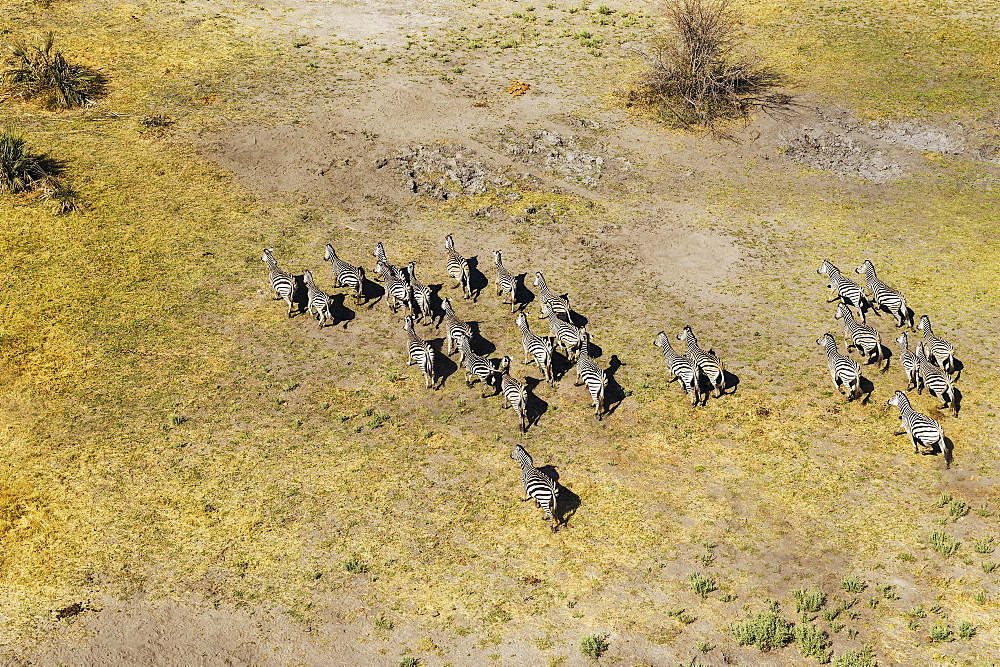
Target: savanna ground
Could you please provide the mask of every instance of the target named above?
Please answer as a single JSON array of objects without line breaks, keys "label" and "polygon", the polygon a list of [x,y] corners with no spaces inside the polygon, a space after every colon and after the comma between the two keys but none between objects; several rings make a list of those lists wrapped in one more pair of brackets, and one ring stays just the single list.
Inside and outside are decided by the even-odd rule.
[{"label": "savanna ground", "polygon": [[[827,633],[834,663],[864,665],[863,646],[883,665],[996,664],[1000,591],[993,539],[1000,538],[997,428],[998,140],[999,10],[987,1],[758,0],[743,3],[745,40],[788,76],[797,107],[736,130],[737,143],[674,130],[623,103],[619,92],[643,63],[636,54],[665,26],[658,3],[394,2],[145,2],[1,0],[0,35],[11,40],[53,30],[66,55],[105,73],[108,95],[83,111],[52,112],[8,99],[0,109],[0,123],[16,126],[36,149],[62,160],[87,209],[61,217],[30,196],[1,198],[3,438],[0,470],[0,644],[6,664],[284,664],[567,665],[586,664],[581,637],[607,636],[602,662],[626,665],[811,664],[797,642],[765,652],[738,643],[731,628],[778,603],[780,617]],[[271,300],[260,249],[271,246],[284,268],[313,270],[321,287],[332,286],[322,246],[370,269],[378,239],[398,265],[416,259],[420,278],[454,299],[460,315],[479,324],[479,350],[513,356],[516,377],[540,375],[523,365],[513,317],[488,286],[475,304],[460,299],[443,270],[446,233],[489,277],[494,248],[516,274],[538,271],[587,318],[604,367],[614,368],[615,410],[599,423],[572,375],[533,388],[538,423],[521,436],[511,413],[451,372],[435,393],[405,361],[401,324],[380,301],[370,308],[337,301],[342,323],[325,329]],[[896,355],[887,374],[864,370],[875,386],[870,401],[848,403],[832,390],[817,336],[841,331],[817,268],[825,257],[849,273],[867,257],[955,347],[963,364],[961,416],[940,413],[935,399],[910,392],[916,408],[940,419],[955,448],[950,470],[938,456],[916,456],[886,400],[905,383]],[[693,410],[667,375],[652,338],[688,324],[721,355],[738,386]],[[520,477],[508,453],[516,442],[557,471],[569,517],[554,535],[521,497]],[[799,611],[795,590],[826,594],[816,611]],[[885,316],[872,320],[894,352],[896,332]],[[691,574],[712,577],[717,590],[693,591]],[[534,300],[526,308],[535,331],[544,331]],[[139,123],[157,114],[174,122],[164,129]],[[513,79],[531,85],[521,97],[505,92]],[[421,326],[421,335],[439,342],[444,330]]]}]

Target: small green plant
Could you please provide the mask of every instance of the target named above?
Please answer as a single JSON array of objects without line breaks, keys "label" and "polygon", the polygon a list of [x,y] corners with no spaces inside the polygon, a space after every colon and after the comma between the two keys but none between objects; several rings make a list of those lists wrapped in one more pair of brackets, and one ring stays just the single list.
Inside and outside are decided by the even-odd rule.
[{"label": "small green plant", "polygon": [[36,155],[29,151],[26,140],[11,128],[0,128],[0,193],[11,193],[15,194],[28,191],[37,187],[46,179],[51,178],[49,162],[44,156]]},{"label": "small green plant", "polygon": [[954,499],[948,503],[950,516],[956,520],[967,515],[970,510],[969,506],[964,502]]},{"label": "small green plant", "polygon": [[992,536],[984,539],[975,541],[973,544],[974,552],[982,554],[991,554],[995,548],[995,540]]},{"label": "small green plant", "polygon": [[922,605],[918,605],[906,613],[912,618],[924,618],[927,616],[926,612],[923,608]]},{"label": "small green plant", "polygon": [[989,598],[984,591],[979,591],[974,597],[975,601],[981,604],[985,604]]},{"label": "small green plant", "polygon": [[374,619],[373,623],[375,628],[382,631],[389,632],[394,629],[394,622],[381,615]]},{"label": "small green plant", "polygon": [[800,589],[793,591],[792,595],[796,602],[796,611],[812,613],[820,610],[826,602],[826,594],[816,589]]},{"label": "small green plant", "polygon": [[891,585],[887,584],[883,584],[876,587],[882,594],[885,599],[892,600],[897,600],[899,597]]},{"label": "small green plant", "polygon": [[54,36],[51,31],[41,36],[40,45],[28,45],[22,42],[12,43],[3,82],[7,90],[14,96],[26,100],[39,98],[47,108],[76,108],[88,104],[103,91],[104,79],[98,72],[86,67],[68,63],[61,51],[54,50]]},{"label": "small green plant", "polygon": [[187,421],[187,418],[177,414],[171,413],[169,417],[169,422],[172,427],[176,427],[181,425]]},{"label": "small green plant", "polygon": [[997,563],[991,560],[983,561],[980,566],[983,572],[987,574],[992,574],[997,568]]},{"label": "small green plant", "polygon": [[420,662],[419,658],[412,656],[408,656],[400,660],[399,667],[419,667]]},{"label": "small green plant", "polygon": [[792,623],[779,616],[777,603],[772,602],[768,611],[757,614],[742,624],[736,624],[731,628],[737,640],[740,645],[755,645],[760,651],[764,652],[785,646],[793,641]]},{"label": "small green plant", "polygon": [[712,577],[703,575],[699,573],[691,573],[688,578],[689,584],[692,590],[704,598],[713,591],[717,590],[717,585]]},{"label": "small green plant", "polygon": [[937,621],[931,627],[929,633],[930,640],[936,643],[950,641],[954,640],[953,632],[945,622]]},{"label": "small green plant", "polygon": [[686,625],[692,623],[697,620],[694,616],[687,614],[685,609],[681,608],[667,611],[667,615],[679,619],[677,620]]},{"label": "small green plant", "polygon": [[878,597],[873,597],[868,600],[868,606],[872,609],[876,609],[879,605],[880,601]]},{"label": "small green plant", "polygon": [[696,647],[703,653],[707,653],[713,650],[716,646],[707,641],[701,641]]},{"label": "small green plant", "polygon": [[607,5],[602,3],[598,6],[597,11],[600,15],[609,15],[613,13],[613,11]]},{"label": "small green plant", "polygon": [[606,636],[590,634],[582,638],[580,645],[580,650],[582,654],[594,660],[599,659],[602,654],[606,652],[609,647]]},{"label": "small green plant", "polygon": [[899,561],[911,563],[916,561],[916,557],[911,554],[905,553],[900,553],[897,557]]},{"label": "small green plant", "polygon": [[827,633],[814,625],[808,624],[800,625],[795,628],[795,638],[799,645],[801,654],[805,657],[814,657],[819,659],[821,663],[829,662],[829,653],[830,641]]},{"label": "small green plant", "polygon": [[945,492],[941,494],[941,495],[938,501],[933,505],[938,508],[942,508],[950,503],[953,499],[950,493]]},{"label": "small green plant", "polygon": [[856,575],[852,575],[847,577],[841,581],[841,588],[846,591],[852,593],[860,593],[867,588],[867,584],[861,578]]},{"label": "small green plant", "polygon": [[356,557],[352,556],[343,563],[344,569],[348,572],[354,574],[361,574],[366,573],[369,569],[368,565]]},{"label": "small green plant", "polygon": [[959,549],[959,542],[943,531],[934,531],[929,538],[930,543],[933,549],[943,556],[947,557],[952,555]]},{"label": "small green plant", "polygon": [[837,657],[833,663],[834,667],[877,667],[877,663],[873,649],[869,646],[866,646],[857,651],[848,651]]},{"label": "small green plant", "polygon": [[976,634],[977,630],[976,626],[971,623],[972,622],[964,621],[959,626],[958,634],[960,638],[965,639],[970,639]]},{"label": "small green plant", "polygon": [[845,624],[838,621],[832,621],[829,626],[831,631],[836,634],[845,628]]}]

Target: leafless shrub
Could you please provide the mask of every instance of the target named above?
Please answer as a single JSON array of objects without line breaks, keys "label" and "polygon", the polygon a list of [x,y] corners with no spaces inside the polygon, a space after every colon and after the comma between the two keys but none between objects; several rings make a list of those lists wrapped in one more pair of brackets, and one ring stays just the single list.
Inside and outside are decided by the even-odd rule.
[{"label": "leafless shrub", "polygon": [[786,106],[792,101],[788,95],[772,90],[784,82],[783,75],[764,64],[761,57],[741,48],[739,41],[740,18],[728,0],[668,0],[666,15],[671,27],[671,33],[659,39],[646,55],[650,67],[634,81],[625,96],[627,105],[648,107],[681,127],[704,126],[714,133],[726,136],[718,123],[732,120],[747,121],[754,110],[770,110]]},{"label": "leafless shrub", "polygon": [[86,105],[102,93],[105,82],[104,77],[93,69],[68,62],[61,51],[54,50],[54,36],[51,31],[42,35],[39,45],[29,45],[22,42],[15,42],[10,45],[10,52],[3,75],[3,86],[12,96],[27,100],[38,99],[48,108],[76,108]]}]

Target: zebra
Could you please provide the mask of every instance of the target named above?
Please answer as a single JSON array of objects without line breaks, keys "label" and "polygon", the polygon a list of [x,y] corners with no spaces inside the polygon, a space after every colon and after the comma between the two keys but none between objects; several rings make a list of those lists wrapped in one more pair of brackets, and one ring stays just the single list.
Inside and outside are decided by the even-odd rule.
[{"label": "zebra", "polygon": [[[845,334],[844,340],[849,352],[853,347],[866,357],[866,363],[875,363],[881,365],[883,358],[883,350],[880,335],[874,328],[857,322],[854,318],[851,309],[844,303],[840,303],[834,315],[834,319],[843,319]],[[886,364],[882,372],[887,371],[889,364],[889,359],[885,358]]]},{"label": "zebra", "polygon": [[416,321],[421,323],[425,316],[429,317],[433,324],[434,315],[431,305],[431,294],[429,289],[419,281],[415,275],[415,262],[411,261],[407,267],[408,281],[412,291],[414,301],[420,314]]},{"label": "zebra", "polygon": [[927,388],[929,393],[939,398],[942,402],[941,409],[947,408],[950,402],[954,416],[958,417],[958,409],[953,382],[948,374],[931,363],[927,358],[925,345],[922,340],[916,344],[916,354],[918,362],[918,394],[922,393],[923,388]]},{"label": "zebra", "polygon": [[604,410],[605,390],[607,386],[607,377],[605,371],[597,366],[589,355],[589,334],[582,330],[580,346],[577,363],[577,375],[578,379],[574,386],[580,386],[585,384],[591,396],[595,409],[595,415],[600,422]]},{"label": "zebra", "polygon": [[944,340],[935,336],[932,330],[930,320],[927,315],[923,315],[915,328],[923,334],[923,342],[928,359],[938,365],[950,374],[955,372],[954,348],[951,344]]},{"label": "zebra", "polygon": [[385,271],[379,271],[379,265],[383,265],[396,279],[402,282],[407,282],[407,275],[397,267],[388,261],[382,242],[377,242],[373,255],[377,258],[376,269],[376,273],[384,282],[385,278]]},{"label": "zebra", "polygon": [[583,339],[586,334],[586,327],[578,328],[574,325],[557,317],[550,304],[543,302],[542,309],[549,321],[549,335],[554,345],[561,346],[567,358],[571,362],[578,360]]},{"label": "zebra", "polygon": [[901,391],[896,391],[893,397],[887,400],[887,404],[898,407],[900,412],[901,428],[896,431],[894,435],[908,434],[914,447],[914,453],[920,453],[920,447],[929,448],[932,452],[936,445],[945,457],[946,467],[950,467],[948,454],[943,430],[939,422],[927,416],[913,410],[905,393]]},{"label": "zebra", "polygon": [[874,266],[870,260],[866,259],[863,264],[855,269],[856,273],[864,275],[867,280],[865,286],[871,295],[870,301],[874,308],[883,308],[897,319],[896,327],[901,327],[908,322],[912,330],[914,326],[913,319],[913,311],[908,308],[902,294],[888,286],[877,277]]},{"label": "zebra", "polygon": [[846,395],[849,401],[860,398],[862,393],[860,385],[861,371],[860,365],[853,359],[838,352],[834,337],[830,333],[826,333],[816,341],[818,345],[825,347],[831,377],[838,391]]},{"label": "zebra", "polygon": [[273,256],[273,248],[265,248],[263,252],[262,259],[269,269],[271,285],[278,298],[286,301],[288,305],[288,318],[292,317],[293,300],[296,290],[295,281],[294,277],[290,274],[281,270]]},{"label": "zebra", "polygon": [[500,296],[505,293],[510,294],[511,314],[515,313],[516,297],[516,280],[502,264],[501,250],[494,250],[493,254],[496,271],[496,279],[497,295]]},{"label": "zebra", "polygon": [[697,406],[702,399],[700,384],[700,374],[698,366],[687,356],[677,354],[670,345],[667,335],[661,331],[657,336],[654,342],[655,346],[661,348],[663,357],[668,369],[674,377],[671,381],[678,380],[684,391],[690,396],[692,407]]},{"label": "zebra", "polygon": [[541,312],[540,319],[547,317],[545,309],[546,304],[550,307],[552,311],[558,315],[565,314],[567,322],[573,323],[568,298],[564,298],[557,296],[550,291],[541,272],[536,272],[534,282],[534,286],[539,288],[539,300],[541,308]]},{"label": "zebra", "polygon": [[[444,313],[443,319],[446,325],[447,353],[450,357],[455,348],[461,350],[458,344],[459,337],[463,336],[471,341],[472,335],[472,330],[470,326],[456,316],[452,308],[450,298],[444,298],[442,302]],[[459,363],[464,362],[464,357],[460,356]]]},{"label": "zebra", "polygon": [[376,272],[382,279],[385,284],[385,291],[386,303],[393,313],[397,313],[399,306],[403,307],[404,311],[412,315],[414,312],[412,291],[409,284],[405,279],[401,279],[394,273],[393,268],[380,260],[376,268]]},{"label": "zebra", "polygon": [[[484,386],[482,397],[487,398],[486,388],[494,385],[493,377],[499,373],[492,361],[474,353],[471,348],[470,339],[460,332],[456,339],[460,350],[460,358],[463,362],[466,369],[466,384],[471,387],[477,379],[482,382]],[[493,396],[500,392],[499,386],[494,386]]]},{"label": "zebra", "polygon": [[900,356],[900,363],[908,380],[907,391],[917,387],[919,380],[918,369],[919,371],[919,364],[916,353],[910,351],[908,347],[908,334],[904,331],[896,340],[901,345]]},{"label": "zebra", "polygon": [[544,510],[544,519],[552,521],[551,527],[552,533],[556,532],[558,523],[556,517],[558,486],[554,480],[534,467],[532,458],[521,445],[515,445],[510,457],[520,464],[525,496],[522,501],[534,500],[540,508]]},{"label": "zebra", "polygon": [[335,320],[332,314],[330,297],[316,286],[310,269],[304,272],[304,279],[307,289],[307,309],[310,314],[315,310],[315,315],[319,322],[319,329],[323,328],[328,317],[333,325]]},{"label": "zebra", "polygon": [[526,315],[522,312],[516,317],[516,323],[520,330],[525,354],[523,364],[527,365],[533,360],[543,374],[543,379],[553,386],[555,381],[552,365],[552,358],[553,348],[551,340],[537,335],[530,331]]},{"label": "zebra", "polygon": [[356,267],[340,259],[331,245],[325,244],[324,260],[329,261],[333,270],[335,287],[347,287],[354,290],[353,297],[357,305],[364,299],[363,291],[365,272],[362,266]]},{"label": "zebra", "polygon": [[505,400],[504,408],[513,408],[520,421],[520,431],[523,433],[527,431],[529,424],[527,405],[527,392],[524,386],[509,374],[510,362],[510,356],[504,356],[500,362],[500,390]]},{"label": "zebra", "polygon": [[408,336],[408,358],[407,365],[417,364],[424,376],[426,388],[438,389],[435,377],[435,356],[431,345],[417,336],[414,330],[414,318],[408,314],[404,320],[404,329]]},{"label": "zebra", "polygon": [[870,307],[870,303],[864,295],[860,287],[852,281],[844,277],[834,265],[825,259],[817,272],[819,274],[827,274],[830,283],[831,297],[827,300],[827,304],[839,298],[845,303],[857,307],[860,313],[862,323],[866,323],[865,314],[866,307]]},{"label": "zebra", "polygon": [[445,247],[448,253],[447,266],[447,273],[458,282],[456,287],[462,287],[464,296],[467,299],[473,298],[470,282],[470,269],[467,260],[455,250],[452,234],[448,234],[445,238]]},{"label": "zebra", "polygon": [[725,376],[723,363],[712,350],[706,351],[699,347],[695,336],[690,326],[685,326],[680,333],[676,336],[677,340],[682,341],[687,345],[687,357],[696,364],[701,373],[713,387],[716,397],[721,397],[725,389]]}]

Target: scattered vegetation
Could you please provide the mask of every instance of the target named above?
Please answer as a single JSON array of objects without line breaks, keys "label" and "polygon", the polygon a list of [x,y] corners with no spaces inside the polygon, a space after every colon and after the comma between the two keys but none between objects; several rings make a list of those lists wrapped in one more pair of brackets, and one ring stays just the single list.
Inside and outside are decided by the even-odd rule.
[{"label": "scattered vegetation", "polygon": [[348,572],[354,574],[362,574],[368,572],[369,568],[367,564],[355,557],[351,557],[343,563],[344,569]]},{"label": "scattered vegetation", "polygon": [[704,598],[710,593],[718,589],[715,581],[712,577],[698,573],[691,573],[688,578],[689,584],[692,590]]},{"label": "scattered vegetation", "polygon": [[933,642],[937,642],[954,641],[953,631],[944,621],[938,621],[931,625],[929,633],[930,640]]},{"label": "scattered vegetation", "polygon": [[760,57],[738,48],[741,19],[728,0],[671,0],[666,6],[666,18],[672,30],[668,36],[661,38],[647,56],[650,68],[636,80],[626,94],[627,104],[651,108],[660,116],[684,127],[699,125],[720,133],[718,122],[737,119],[746,121],[754,111],[776,109],[791,103],[789,95],[772,91],[783,82],[783,77],[771,67],[764,65]]},{"label": "scattered vegetation", "polygon": [[407,656],[402,659],[399,664],[399,667],[418,667],[420,664],[420,659],[416,657],[412,656]]},{"label": "scattered vegetation", "polygon": [[606,636],[590,634],[582,638],[580,645],[580,650],[582,654],[594,660],[599,659],[602,654],[606,652],[609,647]]},{"label": "scattered vegetation", "polygon": [[856,575],[852,575],[847,577],[841,581],[841,588],[846,591],[852,593],[860,593],[867,588],[867,584],[861,578]]},{"label": "scattered vegetation", "polygon": [[970,639],[976,634],[977,630],[976,626],[970,622],[964,620],[959,627],[958,634],[960,638],[965,639]]},{"label": "scattered vegetation", "polygon": [[40,39],[38,45],[30,45],[23,42],[15,42],[11,46],[3,81],[4,87],[10,95],[26,100],[39,99],[45,107],[70,109],[84,106],[100,95],[104,86],[104,78],[93,69],[68,62],[62,52],[54,49],[54,34],[48,31]]},{"label": "scattered vegetation", "polygon": [[381,615],[374,619],[373,623],[374,627],[378,630],[389,632],[394,629],[394,622],[388,619],[385,616]]},{"label": "scattered vegetation", "polygon": [[866,646],[857,651],[847,651],[835,659],[833,663],[834,667],[877,667],[878,664],[876,660],[874,651],[870,646]]},{"label": "scattered vegetation", "polygon": [[11,128],[0,128],[0,194],[5,193],[16,194],[30,192],[36,192],[42,200],[53,202],[55,215],[64,214],[79,210],[81,205],[78,195],[74,189],[56,176],[61,169],[60,165],[49,157],[31,152],[24,137]]},{"label": "scattered vegetation", "polygon": [[826,594],[821,591],[814,589],[802,589],[793,591],[793,597],[796,602],[796,612],[806,612],[811,613],[819,611],[826,602]]},{"label": "scattered vegetation", "polygon": [[940,554],[945,557],[950,556],[958,550],[959,546],[959,542],[943,531],[934,531],[931,535],[929,539],[931,547]]},{"label": "scattered vegetation", "polygon": [[778,615],[779,607],[776,602],[772,602],[768,611],[756,614],[752,618],[741,624],[736,624],[732,628],[737,640],[740,645],[754,645],[763,652],[786,646],[793,640],[792,623]]},{"label": "scattered vegetation", "polygon": [[981,554],[991,554],[995,548],[995,540],[992,536],[981,540],[978,540],[973,543],[974,552]]},{"label": "scattered vegetation", "polygon": [[803,624],[795,627],[795,639],[799,646],[801,653],[804,657],[811,657],[818,658],[820,663],[824,663],[829,662],[830,654],[829,648],[830,644],[829,637],[827,633],[816,626],[811,624]]}]

